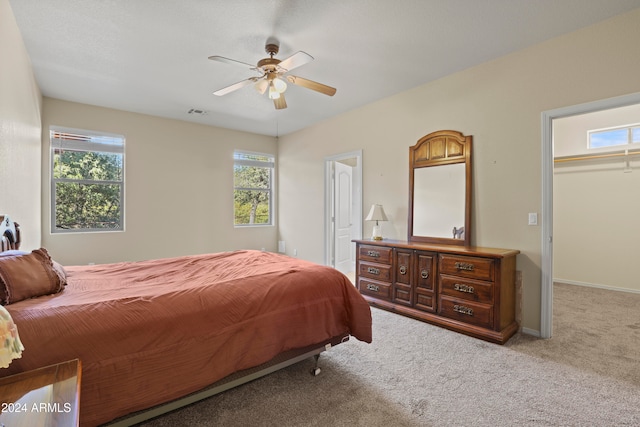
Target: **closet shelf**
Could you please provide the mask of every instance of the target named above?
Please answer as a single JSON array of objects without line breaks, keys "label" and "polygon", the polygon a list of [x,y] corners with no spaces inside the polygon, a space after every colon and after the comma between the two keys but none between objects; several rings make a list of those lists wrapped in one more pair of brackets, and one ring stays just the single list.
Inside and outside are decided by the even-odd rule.
[{"label": "closet shelf", "polygon": [[626,157],[631,156],[640,155],[640,150],[631,150],[625,151],[606,153],[596,154],[591,154],[575,156],[568,156],[558,157],[554,158],[554,163],[558,163],[589,160],[608,158],[622,157]]}]

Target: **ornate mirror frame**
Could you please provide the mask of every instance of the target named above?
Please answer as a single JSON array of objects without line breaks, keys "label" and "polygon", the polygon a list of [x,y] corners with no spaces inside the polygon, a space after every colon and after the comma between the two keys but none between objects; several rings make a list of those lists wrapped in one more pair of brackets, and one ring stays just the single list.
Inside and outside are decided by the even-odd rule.
[{"label": "ornate mirror frame", "polygon": [[[415,145],[409,148],[409,200],[408,223],[408,240],[414,242],[469,246],[470,242],[472,175],[471,164],[472,136],[465,136],[460,132],[449,130],[443,130],[428,134],[417,141]],[[424,189],[415,185],[416,171],[423,168],[431,168],[464,163],[464,195],[460,195],[460,198],[464,197],[464,228],[460,234],[460,227],[452,227],[451,237],[416,235],[413,230],[421,227],[414,227],[414,221],[421,220],[420,215],[414,213],[416,193],[421,194]],[[431,191],[441,190],[447,195],[443,185],[447,183],[442,182],[433,182],[434,186],[427,189]]]}]

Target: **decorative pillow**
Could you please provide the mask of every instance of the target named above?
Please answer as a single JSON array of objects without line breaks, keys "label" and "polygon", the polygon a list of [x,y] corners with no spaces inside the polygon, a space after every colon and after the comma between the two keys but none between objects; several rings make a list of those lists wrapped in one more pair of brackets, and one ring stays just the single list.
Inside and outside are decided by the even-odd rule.
[{"label": "decorative pillow", "polygon": [[66,286],[67,282],[66,271],[62,265],[56,261],[52,259],[52,265],[54,270],[60,279],[60,281],[62,286]]},{"label": "decorative pillow", "polygon": [[[13,256],[17,256],[28,255],[30,252],[18,250],[8,250],[0,252],[0,258],[4,257]],[[6,298],[5,286],[4,285],[0,279],[0,304],[4,305]]]},{"label": "decorative pillow", "polygon": [[0,294],[1,301],[2,305],[11,304],[26,299],[39,296],[53,294],[62,291],[65,281],[61,280],[61,277],[54,267],[53,262],[45,248],[40,248],[25,255],[5,256],[0,257],[0,289],[4,289],[4,295]]}]

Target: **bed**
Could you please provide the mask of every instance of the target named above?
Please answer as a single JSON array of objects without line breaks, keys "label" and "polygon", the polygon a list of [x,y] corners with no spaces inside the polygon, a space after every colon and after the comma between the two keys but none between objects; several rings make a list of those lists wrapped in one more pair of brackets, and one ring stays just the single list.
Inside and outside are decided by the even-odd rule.
[{"label": "bed", "polygon": [[[371,315],[369,306],[346,277],[332,268],[269,252],[242,250],[136,262],[83,266],[60,266],[52,260],[48,277],[55,282],[54,272],[60,280],[60,292],[13,301],[15,283],[6,285],[5,305],[17,326],[25,351],[0,376],[5,376],[77,358],[82,364],[80,422],[83,427],[109,423],[130,425],[250,380],[321,352],[352,337],[371,343]],[[46,249],[16,253],[20,245],[20,228],[5,216],[0,227],[4,257],[0,255],[0,283],[12,281],[3,275],[2,259],[23,262],[29,257],[38,257],[48,266]]]}]

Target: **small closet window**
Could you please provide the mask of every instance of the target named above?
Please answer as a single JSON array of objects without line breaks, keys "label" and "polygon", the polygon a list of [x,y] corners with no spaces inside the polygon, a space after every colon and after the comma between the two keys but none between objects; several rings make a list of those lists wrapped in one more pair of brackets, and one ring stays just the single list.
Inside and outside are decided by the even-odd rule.
[{"label": "small closet window", "polygon": [[640,124],[634,124],[620,127],[592,130],[588,131],[588,148],[592,149],[610,147],[618,147],[636,143],[640,143]]}]

